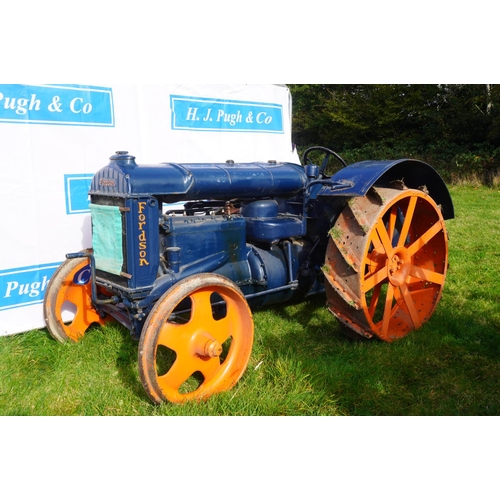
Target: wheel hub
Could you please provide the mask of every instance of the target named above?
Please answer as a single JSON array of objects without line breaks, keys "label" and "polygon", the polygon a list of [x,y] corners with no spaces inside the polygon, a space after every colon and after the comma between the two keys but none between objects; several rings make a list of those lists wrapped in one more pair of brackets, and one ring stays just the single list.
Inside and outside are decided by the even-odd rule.
[{"label": "wheel hub", "polygon": [[208,357],[212,358],[220,356],[223,350],[222,345],[207,332],[196,332],[192,339],[192,349],[195,354],[201,357]]},{"label": "wheel hub", "polygon": [[387,261],[387,268],[389,281],[395,286],[401,286],[406,280],[409,274],[411,264],[411,260],[405,247],[400,247],[395,249],[394,253],[392,255]]},{"label": "wheel hub", "polygon": [[214,339],[215,340],[209,341],[205,344],[204,350],[205,356],[212,357],[217,357],[221,355],[222,353],[222,346],[219,342]]}]

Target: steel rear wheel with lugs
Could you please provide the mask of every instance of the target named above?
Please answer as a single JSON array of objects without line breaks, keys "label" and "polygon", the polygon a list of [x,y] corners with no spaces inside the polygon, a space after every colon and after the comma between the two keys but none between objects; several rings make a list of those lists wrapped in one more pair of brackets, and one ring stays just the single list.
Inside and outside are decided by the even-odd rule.
[{"label": "steel rear wheel with lugs", "polygon": [[431,317],[441,297],[448,265],[448,240],[444,222],[440,209],[429,195],[422,191],[411,189],[372,188],[366,197],[352,198],[342,211],[331,229],[323,270],[325,279],[328,307],[337,319],[359,335],[369,338],[375,336],[389,343],[417,329]]}]

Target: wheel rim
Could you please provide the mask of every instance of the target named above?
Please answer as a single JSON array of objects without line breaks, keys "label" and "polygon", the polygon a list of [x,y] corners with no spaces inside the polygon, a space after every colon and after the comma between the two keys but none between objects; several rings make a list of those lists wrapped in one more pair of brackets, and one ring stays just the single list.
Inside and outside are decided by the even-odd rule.
[{"label": "wheel rim", "polygon": [[440,210],[432,199],[423,192],[409,189],[402,191],[386,188],[376,188],[365,198],[353,198],[340,215],[330,233],[331,237],[328,244],[324,271],[327,279],[326,293],[330,309],[337,318],[357,333],[366,337],[376,336],[390,342],[406,335],[424,324],[432,315],[441,297],[447,270],[448,241],[444,223]]},{"label": "wheel rim", "polygon": [[63,262],[51,279],[44,298],[44,315],[46,324],[49,331],[56,340],[63,342],[68,340],[77,341],[81,339],[92,323],[104,324],[108,319],[101,318],[92,305],[91,296],[90,272],[88,259],[69,259]]},{"label": "wheel rim", "polygon": [[[244,373],[251,353],[253,338],[253,324],[252,315],[245,298],[235,284],[226,278],[212,274],[202,274],[187,278],[176,284],[158,300],[144,324],[139,347],[139,371],[143,385],[149,397],[156,403],[166,400],[177,403],[195,399],[204,399],[215,393],[231,389]],[[222,303],[223,312],[218,316],[213,307],[214,297],[218,303]],[[185,316],[178,314],[179,309],[190,310]]]}]

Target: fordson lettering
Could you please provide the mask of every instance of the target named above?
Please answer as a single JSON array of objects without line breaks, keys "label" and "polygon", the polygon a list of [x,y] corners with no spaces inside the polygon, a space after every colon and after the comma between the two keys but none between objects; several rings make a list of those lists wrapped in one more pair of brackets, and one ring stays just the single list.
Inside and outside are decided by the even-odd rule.
[{"label": "fordson lettering", "polygon": [[144,210],[145,205],[146,207],[146,202],[138,202],[138,226],[139,234],[138,238],[139,242],[139,266],[149,266],[149,262],[146,260],[147,254],[147,242],[146,231],[142,228],[147,224],[146,217]]}]

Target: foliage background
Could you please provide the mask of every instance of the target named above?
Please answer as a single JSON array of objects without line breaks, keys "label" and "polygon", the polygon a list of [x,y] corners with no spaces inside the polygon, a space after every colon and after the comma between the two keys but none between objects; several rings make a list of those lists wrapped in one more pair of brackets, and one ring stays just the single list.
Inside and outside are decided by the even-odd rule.
[{"label": "foliage background", "polygon": [[500,167],[500,85],[482,84],[288,84],[293,99],[293,140],[299,152],[312,145],[323,145],[340,153],[348,163],[369,159],[418,158],[430,164],[437,169],[447,182],[457,182],[466,181],[498,186]]}]

